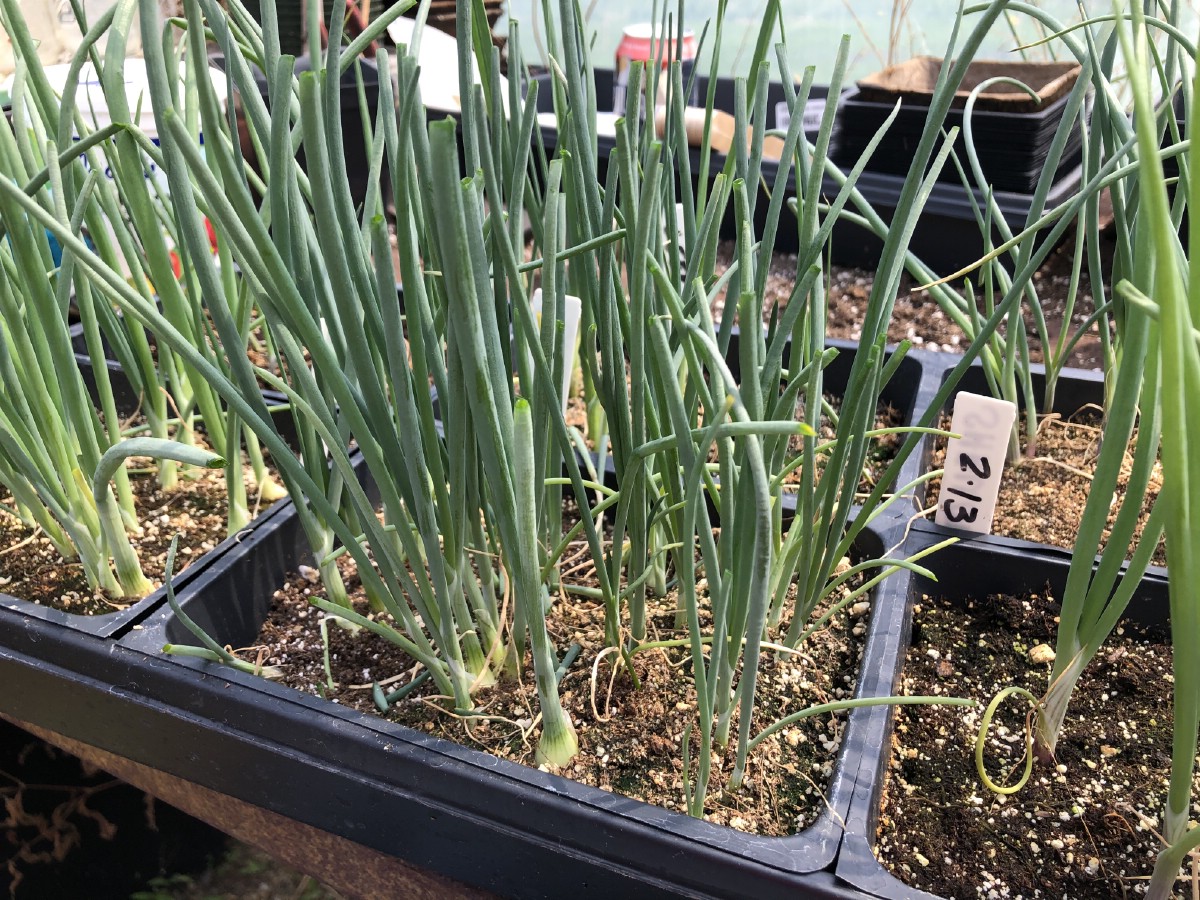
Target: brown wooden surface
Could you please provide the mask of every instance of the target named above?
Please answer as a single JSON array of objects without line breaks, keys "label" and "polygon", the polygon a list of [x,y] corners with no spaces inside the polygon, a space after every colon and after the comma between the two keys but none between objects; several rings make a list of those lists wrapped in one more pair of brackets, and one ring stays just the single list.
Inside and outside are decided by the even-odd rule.
[{"label": "brown wooden surface", "polygon": [[407,900],[440,900],[444,898],[469,898],[481,900],[492,895],[401,862],[375,850],[138,763],[19,720],[8,719],[17,726],[254,847],[319,880],[349,898],[403,898]]}]

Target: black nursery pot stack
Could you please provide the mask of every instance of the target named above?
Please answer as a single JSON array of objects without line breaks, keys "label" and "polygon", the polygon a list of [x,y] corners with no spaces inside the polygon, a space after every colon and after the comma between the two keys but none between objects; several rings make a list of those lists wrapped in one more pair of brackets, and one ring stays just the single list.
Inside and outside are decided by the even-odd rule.
[{"label": "black nursery pot stack", "polygon": [[[994,191],[1029,195],[1035,190],[1048,161],[1050,150],[1080,67],[1073,63],[992,63],[980,61],[970,65],[962,88],[947,116],[943,130],[964,129],[966,93],[990,77],[1002,75],[1024,79],[1040,89],[1037,102],[1010,85],[994,85],[979,96],[971,117],[974,144],[984,176]],[[833,160],[846,169],[854,164],[900,101],[898,116],[883,137],[869,164],[869,171],[905,176],[921,135],[942,60],[921,56],[860,81],[857,87],[841,97]],[[1057,182],[1079,166],[1083,136],[1080,122],[1075,123],[1053,177]],[[961,186],[958,168],[948,163],[939,174],[939,182]],[[966,151],[957,151],[966,168]],[[965,132],[959,136],[959,148],[965,140]]]},{"label": "black nursery pot stack", "polygon": [[[972,187],[964,187],[957,165],[946,162],[929,197],[909,247],[936,273],[947,276],[980,258],[986,251],[976,213],[986,208],[987,191],[1014,230],[1024,226],[1033,206],[1033,195],[1047,165],[1048,155],[1080,71],[1075,63],[998,63],[982,61],[971,63],[946,118],[943,129],[963,128],[968,93],[987,79],[1002,75],[1018,79],[1038,91],[1036,100],[1010,84],[992,84],[978,95],[971,117],[974,144],[986,184],[975,185],[961,133],[954,150]],[[891,218],[903,179],[921,137],[942,60],[919,56],[861,80],[840,99],[831,156],[845,170],[854,165],[869,142],[899,102],[897,116],[867,164],[860,188],[887,222]],[[1070,199],[1081,185],[1082,122],[1073,123],[1043,206],[1048,210]],[[852,243],[857,266],[874,267],[883,242],[861,229],[846,225],[844,242]],[[993,226],[992,247],[1002,242],[1004,236]],[[999,262],[1008,267],[1012,261],[1002,255]]]},{"label": "black nursery pot stack", "polygon": [[[1065,95],[1037,113],[1024,114],[976,111],[973,117],[973,137],[983,175],[997,192],[1032,194],[1045,168],[1052,141],[1069,98]],[[864,100],[860,92],[854,89],[840,101],[840,128],[836,139],[834,161],[846,168],[851,167],[892,112],[894,104]],[[877,148],[870,164],[872,171],[904,177],[919,141],[928,107],[902,106],[900,114]],[[1080,165],[1083,132],[1076,127],[1055,170],[1055,181],[1061,180]],[[939,174],[938,182],[960,184],[958,169],[948,163]],[[962,128],[964,113],[960,110],[950,110],[945,126]],[[966,169],[965,152],[959,155]]]}]

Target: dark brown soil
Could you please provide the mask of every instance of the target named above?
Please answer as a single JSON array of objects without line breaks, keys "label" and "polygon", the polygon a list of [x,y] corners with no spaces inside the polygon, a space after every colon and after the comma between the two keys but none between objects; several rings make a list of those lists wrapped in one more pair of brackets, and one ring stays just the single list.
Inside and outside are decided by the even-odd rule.
[{"label": "dark brown soil", "polygon": [[[1053,644],[1057,610],[1046,593],[1022,597],[993,597],[961,604],[926,597],[915,609],[913,636],[901,687],[903,693],[975,698],[982,707],[900,707],[876,850],[886,866],[905,882],[949,898],[1078,898],[1122,900],[1139,893],[1154,864],[1169,767],[1171,739],[1171,649],[1156,636],[1118,629],[1079,682],[1058,747],[1056,767],[1036,766],[1032,781],[1010,798],[990,793],[975,773],[974,744],[983,708],[1002,687],[1020,684],[1039,696],[1046,689],[1049,665],[1030,662],[1030,650],[1041,643]],[[993,722],[986,748],[989,776],[1003,784],[1005,773],[1023,768],[1026,705],[1013,701]]]},{"label": "dark brown soil", "polygon": [[[888,334],[890,344],[909,339],[916,348],[936,352],[962,352],[967,343],[965,336],[926,291],[916,290],[917,284],[906,274],[901,281]],[[827,337],[860,340],[863,319],[875,275],[872,271],[835,266],[829,272]],[[1055,342],[1063,329],[1070,279],[1073,247],[1066,243],[1052,254],[1033,279],[1043,309],[1049,339]],[[797,259],[795,255],[778,253],[774,256],[768,277],[765,318],[769,318],[774,303],[784,307],[795,284]],[[1079,340],[1065,365],[1087,369],[1101,368],[1102,360],[1098,332],[1094,326]],[[1093,295],[1085,264],[1071,318],[1072,326],[1068,336],[1081,326],[1094,310]],[[1042,348],[1027,314],[1025,327],[1030,335],[1031,360],[1043,362]],[[725,242],[719,248],[719,265],[726,265],[733,257],[733,243]],[[713,313],[719,317],[723,306],[723,300],[717,300]]]},{"label": "dark brown soil", "polygon": [[[166,492],[159,487],[155,469],[134,468],[145,460],[134,460],[130,467],[137,516],[143,530],[130,538],[147,578],[159,587],[165,575],[166,552],[175,534],[181,535],[175,565],[178,573],[226,538],[227,500],[224,471],[181,467],[178,484]],[[42,530],[31,528],[16,518],[0,510],[0,592],[76,614],[91,615],[108,613],[124,608],[137,600],[110,597],[89,588],[82,566],[77,560],[65,562]],[[252,514],[270,506],[269,501],[256,505],[256,484],[248,466],[245,472],[247,494]]]},{"label": "dark brown soil", "polygon": [[[914,290],[915,284],[905,275],[895,303],[892,322],[889,327],[888,341],[893,344],[907,339],[918,349],[934,352],[959,353],[966,345],[963,333],[925,291]],[[874,277],[874,272],[852,268],[834,267],[831,273],[827,336],[858,341]]]},{"label": "dark brown soil", "polygon": [[[688,655],[677,648],[640,653],[633,659],[643,686],[637,690],[622,672],[613,673],[613,654],[603,652],[602,609],[590,602],[566,594],[558,598],[548,628],[560,654],[574,641],[583,651],[563,680],[562,699],[577,729],[581,753],[562,773],[581,782],[675,810],[683,809],[681,746],[684,730],[697,716]],[[334,690],[329,690],[323,666],[322,614],[308,605],[309,597],[321,592],[308,570],[280,589],[259,639],[266,649],[264,661],[282,668],[286,684],[377,715],[371,692],[374,681],[391,691],[411,680],[420,668],[392,645],[366,632],[355,634],[333,624],[328,627]],[[732,796],[719,790],[731,762],[717,752],[705,818],[741,830],[777,835],[794,833],[814,821],[824,808],[824,792],[838,748],[845,714],[807,719],[762,742],[752,754],[745,787]],[[806,642],[800,655],[764,651],[755,729],[809,705],[851,696],[869,604],[860,602]],[[429,683],[392,707],[386,718],[532,766],[538,726],[531,667],[527,664],[521,685],[506,683],[476,692],[478,716],[452,717]],[[665,640],[682,636],[674,627],[674,598],[669,595],[654,604],[650,639]],[[564,578],[575,583],[590,566],[582,546],[568,552]],[[349,586],[358,588],[352,564],[344,566]],[[258,659],[259,647],[246,652]]]},{"label": "dark brown soil", "polygon": [[[861,480],[857,488],[859,494],[869,494],[883,476],[906,437],[902,432],[872,438],[869,443]],[[898,427],[904,424],[902,415],[886,401],[880,401],[877,407],[874,429]],[[829,442],[837,438],[833,422],[826,416],[822,416],[818,439],[819,443]],[[784,479],[785,483],[794,484],[800,482],[801,470],[797,468]],[[841,398],[826,394],[826,401],[830,402],[836,412],[840,408]],[[792,438],[790,450],[797,454],[802,448],[802,438]],[[824,467],[818,462],[818,472]],[[798,418],[804,414],[799,411]]]},{"label": "dark brown soil", "polygon": [[[1035,458],[1023,456],[1017,465],[1007,465],[1001,484],[992,533],[1073,549],[1086,504],[1099,450],[1100,423],[1098,411],[1088,408],[1065,420],[1053,415],[1040,421]],[[1137,544],[1161,486],[1161,469],[1156,465],[1142,506],[1131,552]],[[1137,437],[1128,449],[1109,518],[1109,528],[1115,519],[1124,498]],[[932,461],[933,468],[940,468],[944,463],[945,445],[940,439]],[[1166,565],[1165,543],[1161,541],[1152,561],[1157,565]],[[930,496],[935,498],[940,487],[940,478],[930,481]],[[1019,422],[1022,447],[1027,445],[1024,419]],[[949,428],[949,419],[943,421],[943,427]]]}]

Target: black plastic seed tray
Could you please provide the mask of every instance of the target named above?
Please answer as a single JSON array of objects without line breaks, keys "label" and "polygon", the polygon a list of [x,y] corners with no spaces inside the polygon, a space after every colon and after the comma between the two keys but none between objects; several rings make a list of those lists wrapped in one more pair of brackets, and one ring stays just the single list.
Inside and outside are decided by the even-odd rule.
[{"label": "black plastic seed tray", "polygon": [[[997,546],[966,534],[961,542],[938,551],[921,561],[936,577],[936,582],[919,576],[911,579],[907,611],[900,614],[898,651],[872,672],[872,683],[863,687],[876,697],[893,695],[898,689],[913,627],[912,606],[925,595],[952,598],[965,602],[969,599],[984,600],[989,595],[1049,591],[1051,597],[1060,597],[1070,568],[1067,560],[1032,557],[1021,548]],[[855,792],[836,869],[838,881],[862,891],[856,896],[886,900],[940,900],[935,895],[903,884],[882,866],[873,851],[891,755],[894,709],[880,706],[881,715],[872,720],[871,745],[876,752],[862,754],[863,766],[856,781]],[[1146,628],[1163,629],[1169,613],[1168,586],[1165,577],[1150,575],[1143,578],[1126,612],[1126,619]],[[912,528],[904,550],[906,556],[943,539],[943,533],[919,523]]]},{"label": "black plastic seed tray", "polygon": [[[1069,93],[1034,113],[1011,113],[976,109],[972,116],[973,140],[984,176],[995,190],[1016,193],[1033,193],[1045,167],[1050,148],[1070,98]],[[894,108],[893,104],[863,100],[855,89],[840,98],[832,158],[841,166],[848,169],[855,163]],[[901,103],[899,113],[876,149],[869,164],[870,171],[905,176],[921,136],[929,110],[928,106],[906,100]],[[1077,121],[1054,173],[1060,179],[1080,164],[1082,143],[1082,126]],[[947,115],[943,130],[963,127],[964,111],[952,108]],[[939,174],[939,181],[958,185],[961,179],[955,166],[948,163]],[[964,145],[965,135],[960,133],[955,151],[969,173]]]},{"label": "black plastic seed tray", "polygon": [[[827,796],[828,809],[809,830],[788,838],[768,838],[741,833],[489,756],[228,668],[174,657],[166,665],[197,684],[190,689],[148,681],[140,690],[196,722],[218,715],[220,726],[179,738],[187,747],[157,748],[148,763],[225,793],[402,857],[406,862],[443,873],[507,897],[595,896],[784,897],[845,897],[828,874],[842,836],[840,820],[854,779],[843,778],[844,765],[858,768],[858,754],[872,750],[862,742],[859,723],[873,711],[853,710],[843,732],[843,763],[836,764]],[[221,643],[241,647],[252,641],[281,582],[297,563],[311,558],[294,511],[278,518],[272,531],[235,550],[179,597],[186,613]],[[130,650],[159,658],[163,642],[195,642],[173,613],[166,608],[121,641],[121,653]],[[874,592],[880,622],[890,622],[907,589],[907,573],[897,573]],[[862,672],[890,655],[891,631],[869,631]],[[863,531],[860,550],[877,555],[900,538],[892,525],[887,532]],[[278,791],[280,783],[305,784],[304,791]],[[213,766],[206,761],[235,758],[238,765]],[[215,702],[201,685],[214,687],[220,699]],[[276,771],[276,775],[248,778],[250,772]],[[176,744],[176,734],[159,743]]]}]

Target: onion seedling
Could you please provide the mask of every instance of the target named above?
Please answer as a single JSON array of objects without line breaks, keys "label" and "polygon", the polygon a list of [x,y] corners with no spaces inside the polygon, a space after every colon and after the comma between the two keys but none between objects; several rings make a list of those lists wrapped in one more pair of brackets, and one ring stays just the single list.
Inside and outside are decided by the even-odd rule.
[{"label": "onion seedling", "polygon": [[[1150,327],[1154,354],[1148,379],[1157,374],[1161,379],[1163,493],[1160,498],[1169,553],[1170,615],[1173,652],[1174,711],[1171,773],[1162,833],[1166,847],[1160,852],[1146,895],[1151,900],[1163,900],[1172,895],[1183,859],[1200,844],[1200,829],[1189,824],[1200,712],[1200,664],[1194,651],[1195,636],[1200,629],[1200,607],[1194,587],[1200,574],[1197,536],[1200,525],[1200,453],[1195,445],[1200,416],[1197,404],[1200,388],[1200,350],[1195,337],[1200,318],[1200,270],[1189,264],[1200,257],[1200,235],[1191,230],[1186,255],[1181,252],[1177,230],[1172,221],[1165,178],[1159,153],[1160,137],[1153,123],[1146,21],[1139,6],[1133,4],[1133,33],[1119,18],[1117,27],[1133,93],[1140,165],[1139,185],[1145,218],[1137,229],[1136,258],[1146,257],[1150,281],[1117,286],[1144,315],[1154,311],[1155,324]],[[1200,97],[1193,82],[1190,121],[1200,120]],[[1187,185],[1190,207],[1198,195],[1195,184]],[[1200,160],[1200,149],[1189,148],[1189,164]],[[1117,17],[1123,14],[1119,1],[1113,5]]]},{"label": "onion seedling", "polygon": [[[73,286],[81,296],[90,289],[70,249],[64,248],[59,266],[54,268],[46,229],[8,196],[0,200],[0,216],[8,233],[0,248],[0,362],[5,388],[0,394],[0,481],[14,497],[18,517],[41,528],[65,558],[78,558],[89,586],[116,598],[138,598],[152,590],[130,543],[128,532],[138,527],[129,484],[121,463],[129,454],[205,466],[220,457],[203,450],[160,438],[122,439],[119,413],[103,366],[96,367],[99,410],[94,404],[72,348],[67,319],[69,292]],[[77,235],[87,212],[94,211],[98,173],[83,175],[77,161],[68,154],[65,162],[50,139],[39,154],[6,123],[0,127],[0,168],[9,187],[34,182],[39,161],[48,171],[48,187],[28,190],[28,200],[70,234]],[[76,175],[81,186],[73,210],[68,206],[64,183]]]},{"label": "onion seedling", "polygon": [[[660,237],[675,208],[673,169],[686,156],[682,128],[672,127],[662,141],[642,130],[634,104],[621,122],[607,186],[595,178],[595,102],[583,75],[591,70],[575,3],[561,2],[556,83],[563,138],[571,153],[549,161],[540,181],[530,160],[536,96],[500,85],[498,56],[467,2],[459,2],[460,74],[479,64],[480,84],[463,92],[461,121],[426,122],[413,57],[380,53],[380,112],[370,130],[373,194],[357,209],[349,193],[340,133],[339,77],[404,4],[392,7],[344,47],[340,16],[330,20],[328,48],[316,70],[295,77],[292,59],[279,53],[272,4],[266,1],[261,33],[211,0],[196,0],[177,22],[190,55],[201,56],[210,35],[222,49],[264,166],[262,203],[238,149],[226,141],[199,144],[184,120],[166,42],[147,41],[147,70],[181,244],[191,256],[218,346],[241,347],[242,335],[212,259],[204,253],[203,215],[221,232],[284,363],[281,375],[257,369],[239,352],[220,365],[74,236],[1,184],[0,193],[49,226],[101,291],[198,372],[276,457],[317,557],[330,599],[315,605],[398,645],[423,665],[456,711],[474,708],[473,692],[493,679],[521,674],[530,647],[542,724],[537,758],[564,766],[576,751],[574,728],[559,696],[559,662],[546,625],[553,599],[557,562],[571,539],[582,534],[592,555],[607,639],[631,673],[632,655],[646,634],[646,594],[678,578],[702,698],[701,743],[731,742],[730,788],[741,784],[754,734],[756,680],[767,628],[781,628],[793,646],[821,625],[819,602],[834,594],[832,615],[897,567],[923,571],[916,560],[883,558],[838,570],[856,535],[894,499],[880,482],[856,519],[851,515],[879,394],[907,348],[886,359],[882,343],[907,240],[933,178],[923,172],[940,139],[936,122],[927,128],[876,287],[865,345],[855,362],[832,444],[816,445],[811,421],[796,422],[797,398],[813,422],[822,406],[824,308],[817,273],[832,224],[816,216],[817,189],[806,183],[803,288],[772,335],[761,334],[764,272],[793,160],[808,182],[822,169],[833,119],[828,115],[815,151],[801,145],[800,116],[794,115],[761,246],[752,236],[762,141],[730,154],[707,199],[683,204],[687,273]],[[617,489],[584,477],[562,410],[563,373],[572,355],[559,326],[568,291],[582,300],[584,363],[612,433]],[[779,14],[775,5],[758,38],[751,78],[740,83],[735,116],[741,127],[763,121],[769,42]],[[808,439],[803,455],[808,487],[787,530],[779,511],[788,437]],[[257,391],[257,377],[288,393],[300,434],[300,457],[287,453]],[[737,268],[722,280],[711,277],[711,252],[720,218],[731,203],[739,231]],[[726,358],[733,322],[713,323],[709,304],[727,285],[745,325],[735,375]],[[368,599],[383,615],[366,616],[350,606],[336,566],[342,553],[354,558]],[[210,84],[195,84],[202,131],[218,131],[222,115]],[[393,254],[377,174],[386,160],[396,218]],[[688,809],[702,812],[711,762],[704,751]],[[534,222],[536,267],[524,263],[523,212]],[[561,500],[568,487],[580,520],[564,535]],[[683,75],[674,64],[667,92],[678,119]],[[358,482],[349,447],[361,452],[375,496]],[[865,569],[883,569],[865,585],[841,596],[842,586]],[[543,292],[540,325],[530,304],[535,269]],[[266,100],[253,87],[252,62],[269,76]],[[700,632],[699,604],[711,608],[714,633]],[[942,116],[955,86],[946,78],[936,98]],[[156,34],[156,12],[142,6],[143,34]],[[396,263],[404,286],[403,314],[396,303]],[[634,67],[630,95],[635,105],[643,69]],[[501,616],[503,594],[512,594],[512,619]],[[709,581],[706,598],[697,593],[699,572]],[[865,697],[844,707],[893,701]],[[611,536],[597,523],[611,513]],[[308,174],[294,160],[303,148]]]},{"label": "onion seedling", "polygon": [[[1118,622],[1151,560],[1162,533],[1162,512],[1151,514],[1135,551],[1134,536],[1158,452],[1158,374],[1148,316],[1117,296],[1115,343],[1105,352],[1109,363],[1101,447],[1072,555],[1072,564],[1063,595],[1055,658],[1046,694],[1037,704],[1034,752],[1043,761],[1051,760],[1076,682]],[[1107,349],[1109,303],[1103,299],[1103,274],[1100,270],[1098,200],[1101,191],[1108,190],[1113,198],[1117,244],[1114,278],[1126,271],[1134,283],[1148,289],[1153,270],[1150,255],[1132,253],[1133,222],[1139,194],[1129,183],[1138,170],[1131,127],[1112,82],[1117,34],[1111,33],[1101,53],[1091,27],[1112,17],[1084,21],[1076,29],[1084,39],[1039,11],[1015,3],[1022,11],[1040,18],[1081,62],[1082,75],[1068,106],[1078,111],[1082,89],[1092,87],[1095,99],[1090,135],[1084,140],[1083,185],[1078,195],[1056,210],[1041,214],[1048,179],[1043,177],[1026,230],[1015,236],[989,197],[990,212],[1006,241],[983,261],[986,285],[994,276],[1005,288],[999,306],[989,301],[988,310],[1006,309],[1010,318],[1018,307],[1027,274],[1057,241],[1068,218],[1077,215],[1076,255],[1070,291],[1078,289],[1079,266],[1086,245],[1097,304],[1096,321]],[[1052,404],[1055,381],[1070,343],[1059,343],[1057,359],[1051,352],[1037,302],[1031,306],[1047,356],[1045,404]],[[1029,359],[1023,347],[1024,327],[1010,328],[1005,340],[1005,379],[1012,385],[1015,358]],[[1027,434],[1036,434],[1037,416],[1026,364],[1023,377],[1027,402]],[[1123,491],[1117,492],[1135,425],[1139,438]],[[995,260],[1002,252],[1011,254],[1017,271],[1010,282]],[[1033,236],[1050,221],[1058,222],[1039,245]],[[983,180],[973,147],[967,146],[975,179]],[[1166,55],[1173,60],[1180,53],[1173,40]],[[1115,504],[1117,511],[1111,529],[1106,525]],[[1066,120],[1055,139],[1060,149]],[[998,394],[1016,399],[1012,392],[1000,389]],[[1171,23],[1158,23],[1166,31]],[[1027,451],[1034,452],[1033,437]]]},{"label": "onion seedling", "polygon": [[[679,64],[668,67],[666,126],[661,139],[638,119],[635,99],[617,123],[617,148],[609,159],[609,184],[601,187],[595,175],[595,135],[583,110],[594,110],[581,24],[571,3],[563,3],[548,36],[554,85],[562,163],[568,175],[568,245],[587,245],[615,219],[625,232],[623,239],[572,261],[568,274],[572,292],[580,294],[590,337],[580,358],[608,424],[620,495],[613,523],[612,579],[649,571],[656,563],[652,534],[661,528],[682,605],[679,618],[690,645],[699,701],[699,724],[687,736],[700,744],[687,791],[688,810],[702,815],[715,746],[731,745],[730,789],[739,786],[753,737],[754,697],[762,643],[768,633],[791,648],[899,566],[924,571],[914,560],[863,560],[845,574],[838,569],[862,529],[888,507],[899,462],[889,469],[855,520],[851,518],[881,390],[895,372],[907,348],[884,358],[883,340],[908,237],[933,178],[922,170],[933,157],[940,120],[931,125],[899,211],[870,304],[864,343],[856,358],[832,443],[817,445],[814,436],[824,410],[823,370],[832,357],[824,348],[825,311],[821,264],[833,225],[853,192],[859,164],[823,219],[817,214],[834,110],[830,105],[815,145],[802,141],[801,115],[793,115],[766,202],[759,198],[764,128],[747,148],[737,139],[711,189],[692,193],[682,97],[687,96]],[[781,214],[800,216],[797,286],[785,309],[775,310],[771,330],[763,333],[766,276]],[[751,79],[736,82],[735,133],[764,121],[769,48],[779,9],[771,4],[758,36]],[[714,278],[712,250],[726,210],[737,224],[737,258],[724,277]],[[644,611],[649,578],[631,580],[625,601],[634,654],[644,645]],[[785,67],[782,78],[793,113],[803,108],[813,76],[810,70],[797,89]],[[782,514],[785,473],[801,470],[794,518]],[[678,226],[685,249],[681,272],[674,244],[663,247],[659,223],[666,212],[668,235]],[[859,572],[882,570],[856,591],[838,592]],[[720,324],[709,313],[716,293],[730,297]],[[799,198],[792,210],[783,202],[794,165]],[[639,96],[644,69],[633,66],[627,98]],[[735,308],[741,327],[737,354],[729,360]],[[681,171],[682,222],[676,222],[676,169]],[[943,117],[954,87],[942,86],[937,100]],[[755,206],[768,204],[757,241]],[[803,403],[804,421],[796,422],[797,401]],[[789,445],[796,438],[804,444],[799,455]],[[700,632],[702,613],[713,622]],[[711,159],[705,142],[699,157]]]},{"label": "onion seedling", "polygon": [[[207,327],[189,259],[176,244],[176,225],[162,194],[161,154],[147,134],[121,123],[139,120],[140,100],[127,97],[125,49],[135,5],[126,3],[112,7],[89,27],[82,9],[76,9],[82,41],[69,66],[53,80],[37,57],[34,43],[15,0],[6,0],[0,7],[14,41],[21,90],[16,93],[13,118],[16,146],[31,186],[49,184],[55,165],[63,166],[53,186],[79,217],[78,228],[88,235],[88,244],[109,264],[126,274],[131,284],[148,299],[160,304],[170,319],[192,336],[194,345],[205,348]],[[81,320],[80,340],[93,361],[114,355],[139,400],[147,431],[154,436],[191,442],[194,427],[202,421],[209,440],[231,456],[244,441],[262,498],[274,500],[282,496],[268,474],[256,440],[225,414],[212,390],[179,362],[167,347],[155,348],[142,325],[116,315],[107,303],[98,301],[86,279],[73,283],[70,277],[63,280]],[[235,534],[249,522],[250,506],[241,477],[228,479],[228,531]],[[210,76],[206,59],[175,61],[185,85]],[[110,398],[107,368],[94,367],[102,407]],[[92,102],[104,102],[106,116],[118,124],[96,130]],[[177,474],[173,464],[164,460],[157,471],[161,486],[170,488]],[[225,289],[234,296],[239,290],[232,265],[224,269]],[[52,141],[60,158],[49,165],[45,141]],[[65,165],[76,145],[82,165]],[[210,141],[229,140],[224,130],[210,135]],[[128,489],[120,482],[124,505],[128,505]],[[84,184],[88,183],[86,203],[80,201]],[[114,409],[102,410],[115,422]],[[192,127],[198,131],[193,102]],[[241,315],[249,322],[248,306]],[[210,359],[220,359],[210,348]]]}]

